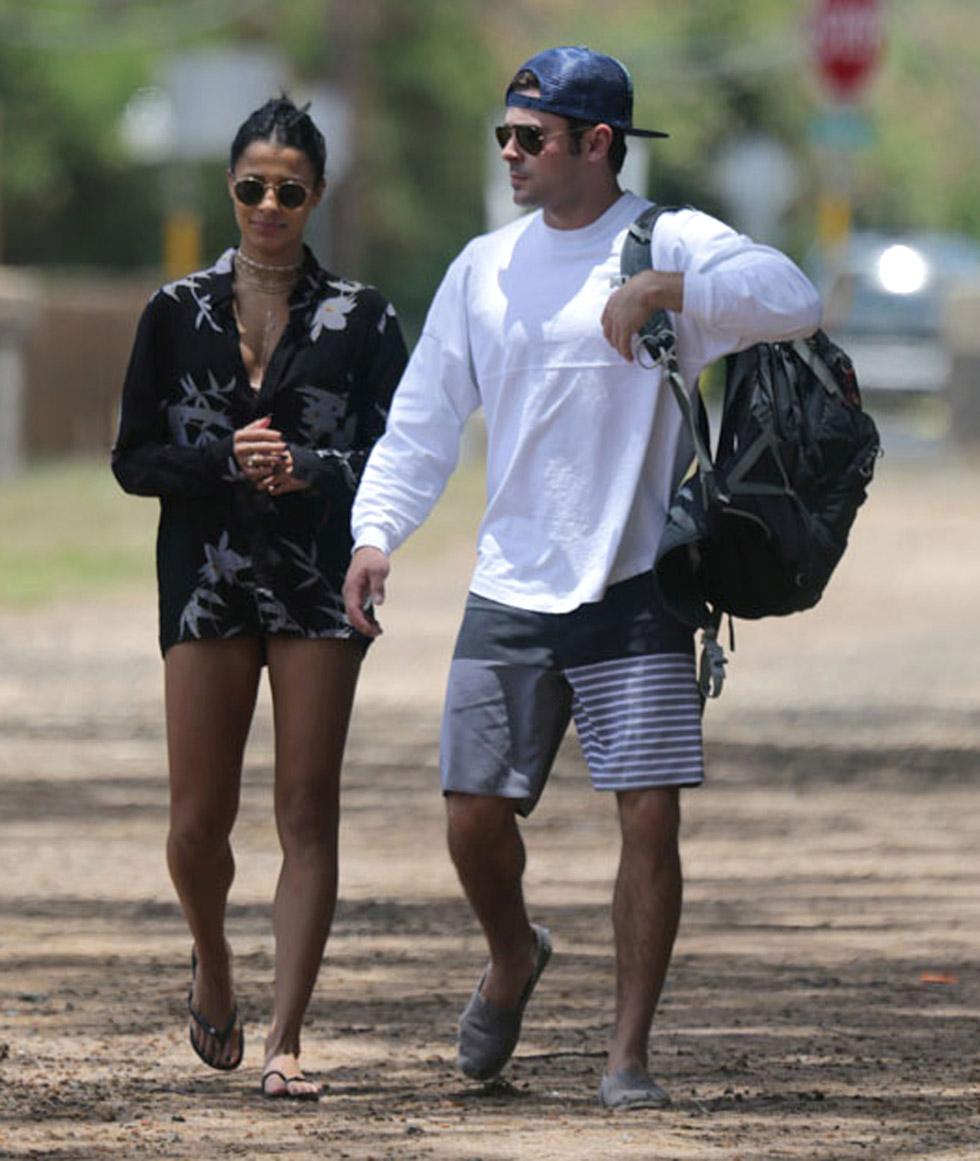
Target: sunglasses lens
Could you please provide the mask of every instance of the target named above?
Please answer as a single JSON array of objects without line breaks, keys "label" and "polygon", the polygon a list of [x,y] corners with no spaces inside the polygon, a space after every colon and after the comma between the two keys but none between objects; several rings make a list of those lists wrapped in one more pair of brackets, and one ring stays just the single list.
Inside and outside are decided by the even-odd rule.
[{"label": "sunglasses lens", "polygon": [[517,143],[521,150],[536,157],[541,151],[544,143],[543,133],[537,126],[520,124],[522,125],[499,125],[494,130],[495,136],[501,150],[506,147],[512,136],[516,137]]},{"label": "sunglasses lens", "polygon": [[265,188],[262,182],[254,178],[243,178],[235,183],[234,188],[235,198],[244,205],[251,206],[257,205],[263,200]]},{"label": "sunglasses lens", "polygon": [[[240,203],[247,206],[257,206],[264,200],[267,187],[262,181],[255,177],[246,177],[236,182],[233,187],[235,196]],[[280,208],[292,210],[300,207],[307,199],[308,191],[301,183],[287,179],[276,187],[276,197]]]},{"label": "sunglasses lens", "polygon": [[307,189],[297,182],[284,181],[277,188],[277,198],[281,207],[285,209],[296,209],[304,203],[307,197]]},{"label": "sunglasses lens", "polygon": [[517,125],[514,129],[518,144],[523,151],[532,155],[537,155],[541,152],[544,142],[542,131],[538,127],[530,125]]}]

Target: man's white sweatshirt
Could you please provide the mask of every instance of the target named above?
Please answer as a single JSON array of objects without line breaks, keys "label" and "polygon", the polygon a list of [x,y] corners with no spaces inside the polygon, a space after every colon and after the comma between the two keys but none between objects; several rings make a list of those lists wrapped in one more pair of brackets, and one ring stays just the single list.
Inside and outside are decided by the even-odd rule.
[{"label": "man's white sweatshirt", "polygon": [[[599,219],[579,230],[550,229],[539,211],[469,243],[446,272],[393,402],[385,434],[370,455],[351,517],[355,544],[393,552],[429,514],[457,463],[462,426],[482,404],[488,431],[487,504],[480,530],[472,592],[515,607],[559,613],[601,598],[608,586],[651,568],[673,490],[691,458],[688,435],[665,376],[621,357],[603,336],[600,318],[619,271],[619,254],[628,227],[649,203],[626,191]],[[673,316],[680,372],[691,391],[707,363],[758,342],[805,337],[819,326],[820,302],[813,285],[784,254],[737,233],[707,214],[683,209],[659,218],[650,246],[653,269],[684,272],[683,310]]]}]

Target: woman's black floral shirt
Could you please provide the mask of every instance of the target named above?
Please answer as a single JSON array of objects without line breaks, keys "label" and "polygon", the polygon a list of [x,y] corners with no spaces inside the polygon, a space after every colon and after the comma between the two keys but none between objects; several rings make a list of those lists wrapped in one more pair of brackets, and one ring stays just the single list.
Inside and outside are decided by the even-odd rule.
[{"label": "woman's black floral shirt", "polygon": [[[383,432],[391,398],[406,362],[406,348],[393,308],[375,289],[330,275],[306,250],[303,268],[289,301],[289,320],[257,393],[247,381],[233,309],[233,250],[229,250],[210,268],[158,289],[140,320],[124,386],[119,430],[112,456],[113,471],[126,492],[161,497],[161,514],[157,543],[161,651],[182,640],[282,633],[312,638],[356,636],[345,618],[341,587],[351,554],[349,519],[353,496],[370,449]],[[275,498],[254,489],[240,472],[232,453],[233,431],[266,414],[291,448],[296,475],[312,487]]]}]

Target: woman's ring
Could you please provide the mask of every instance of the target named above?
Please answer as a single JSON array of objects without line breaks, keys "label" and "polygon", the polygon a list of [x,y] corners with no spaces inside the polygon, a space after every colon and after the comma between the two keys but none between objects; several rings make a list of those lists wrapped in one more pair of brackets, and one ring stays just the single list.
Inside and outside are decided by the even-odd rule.
[{"label": "woman's ring", "polygon": [[248,461],[249,467],[254,468],[258,465],[259,461],[259,457],[254,454],[250,456]]}]

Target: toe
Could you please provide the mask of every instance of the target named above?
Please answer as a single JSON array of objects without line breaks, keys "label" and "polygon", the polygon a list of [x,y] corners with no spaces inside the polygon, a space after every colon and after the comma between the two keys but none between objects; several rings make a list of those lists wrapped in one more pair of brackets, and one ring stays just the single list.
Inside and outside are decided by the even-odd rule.
[{"label": "toe", "polygon": [[289,1098],[301,1100],[317,1100],[321,1093],[321,1086],[317,1083],[304,1075],[297,1057],[290,1054],[281,1054],[272,1057],[266,1062],[262,1077],[262,1091],[267,1097]]},{"label": "toe", "polygon": [[302,1099],[311,1099],[319,1096],[321,1091],[319,1084],[310,1080],[304,1076],[291,1078],[286,1086],[290,1096]]}]

